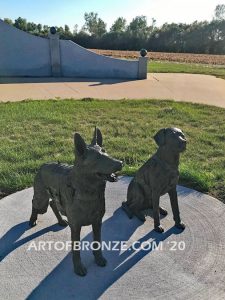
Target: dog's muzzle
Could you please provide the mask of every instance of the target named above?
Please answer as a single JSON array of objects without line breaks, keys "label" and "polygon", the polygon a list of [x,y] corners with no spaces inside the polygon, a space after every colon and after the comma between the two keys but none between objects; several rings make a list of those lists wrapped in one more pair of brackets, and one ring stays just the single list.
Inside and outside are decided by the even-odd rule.
[{"label": "dog's muzzle", "polygon": [[122,169],[123,165],[123,162],[118,160],[115,165],[112,173],[111,174],[107,174],[97,173],[97,176],[103,180],[111,182],[117,182],[118,180],[118,176],[117,172],[118,172]]},{"label": "dog's muzzle", "polygon": [[103,180],[106,181],[112,182],[116,182],[118,181],[118,177],[117,174],[114,173],[110,174],[103,174],[97,173],[97,176]]},{"label": "dog's muzzle", "polygon": [[182,143],[180,143],[180,148],[181,152],[185,151],[186,150],[186,146],[187,142],[186,141],[182,141]]}]

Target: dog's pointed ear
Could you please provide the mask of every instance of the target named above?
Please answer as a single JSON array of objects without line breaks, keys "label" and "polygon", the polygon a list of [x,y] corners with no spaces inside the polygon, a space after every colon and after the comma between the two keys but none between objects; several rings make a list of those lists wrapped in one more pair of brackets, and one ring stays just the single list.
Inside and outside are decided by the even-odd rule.
[{"label": "dog's pointed ear", "polygon": [[86,152],[87,148],[86,144],[84,140],[79,133],[75,133],[74,137],[75,153],[76,154],[80,156],[84,156],[85,152]]},{"label": "dog's pointed ear", "polygon": [[95,128],[92,141],[91,144],[92,145],[96,145],[96,144],[100,146],[101,147],[102,147],[103,141],[102,134],[99,128],[95,127]]},{"label": "dog's pointed ear", "polygon": [[166,130],[164,127],[163,129],[161,129],[155,134],[154,139],[156,143],[159,147],[164,145],[165,144]]}]

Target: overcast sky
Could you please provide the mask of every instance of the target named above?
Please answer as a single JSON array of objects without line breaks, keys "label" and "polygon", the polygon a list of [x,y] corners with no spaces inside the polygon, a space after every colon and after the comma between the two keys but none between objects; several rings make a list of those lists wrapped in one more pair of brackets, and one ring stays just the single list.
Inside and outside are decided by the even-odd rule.
[{"label": "overcast sky", "polygon": [[196,20],[212,20],[214,10],[217,4],[225,4],[225,0],[139,0],[141,1],[133,0],[0,0],[0,18],[4,18],[6,17],[14,19],[20,16],[26,18],[27,20],[52,26],[54,25],[59,26],[66,24],[68,24],[72,30],[74,25],[78,24],[80,28],[84,23],[84,19],[83,17],[85,12],[97,12],[102,19],[107,23],[107,27],[109,28],[117,17],[121,16],[126,18],[129,23],[135,16],[142,15],[147,16],[149,24],[151,23],[151,19],[155,18],[158,23],[155,24],[159,26],[166,22],[170,23],[173,22],[177,23],[179,22],[190,23]]}]

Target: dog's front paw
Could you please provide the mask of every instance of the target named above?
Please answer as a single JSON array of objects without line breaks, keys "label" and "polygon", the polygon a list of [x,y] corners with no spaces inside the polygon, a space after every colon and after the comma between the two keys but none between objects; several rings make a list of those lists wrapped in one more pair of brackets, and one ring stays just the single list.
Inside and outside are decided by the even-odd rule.
[{"label": "dog's front paw", "polygon": [[37,224],[37,220],[30,220],[29,222],[29,226],[32,227],[36,226]]},{"label": "dog's front paw", "polygon": [[68,226],[68,222],[65,220],[63,219],[59,221],[58,224],[63,227],[67,227]]},{"label": "dog's front paw", "polygon": [[98,266],[105,267],[107,264],[107,260],[101,255],[95,255],[95,261]]},{"label": "dog's front paw", "polygon": [[80,262],[76,264],[74,264],[74,271],[77,275],[81,276],[85,276],[87,274],[87,270],[84,265]]},{"label": "dog's front paw", "polygon": [[178,222],[180,223],[175,223],[175,226],[179,229],[184,230],[185,228],[185,224],[182,222]]},{"label": "dog's front paw", "polygon": [[159,233],[163,233],[164,232],[164,228],[160,225],[159,226],[155,226],[154,229],[155,231]]}]

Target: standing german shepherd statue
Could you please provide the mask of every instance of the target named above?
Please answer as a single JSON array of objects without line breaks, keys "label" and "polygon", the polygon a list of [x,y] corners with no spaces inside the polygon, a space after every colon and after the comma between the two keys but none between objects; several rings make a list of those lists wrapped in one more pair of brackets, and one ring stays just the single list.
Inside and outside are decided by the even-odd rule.
[{"label": "standing german shepherd statue", "polygon": [[99,248],[99,244],[101,241],[101,231],[102,219],[105,213],[105,193],[106,181],[116,182],[118,177],[114,173],[122,169],[122,162],[113,158],[109,157],[102,147],[102,135],[99,129],[95,128],[93,140],[90,145],[87,145],[81,135],[76,132],[74,136],[75,152],[75,161],[74,166],[70,166],[58,163],[48,163],[41,166],[34,180],[34,194],[32,204],[32,213],[30,219],[29,225],[35,227],[38,215],[46,213],[49,203],[60,225],[67,226],[67,221],[64,220],[61,215],[66,216],[71,230],[73,261],[75,273],[81,276],[85,276],[87,271],[81,261],[80,251],[74,249],[74,243],[80,241],[80,232],[82,226],[92,225],[94,242],[96,242],[95,250],[93,252],[97,265],[104,267],[107,262]]},{"label": "standing german shepherd statue", "polygon": [[127,195],[127,201],[122,203],[122,206],[130,219],[134,215],[142,221],[145,222],[145,216],[141,211],[149,208],[153,209],[154,227],[155,231],[162,233],[164,230],[160,223],[160,214],[167,215],[167,211],[159,206],[159,200],[161,196],[167,193],[169,194],[174,219],[176,228],[185,229],[185,224],[181,221],[180,217],[176,187],[178,182],[179,174],[178,170],[180,153],[186,149],[186,140],[184,135],[180,129],[176,128],[166,128],[158,131],[158,132],[154,137],[155,141],[159,147],[157,151],[137,172],[135,176],[129,185]]}]

